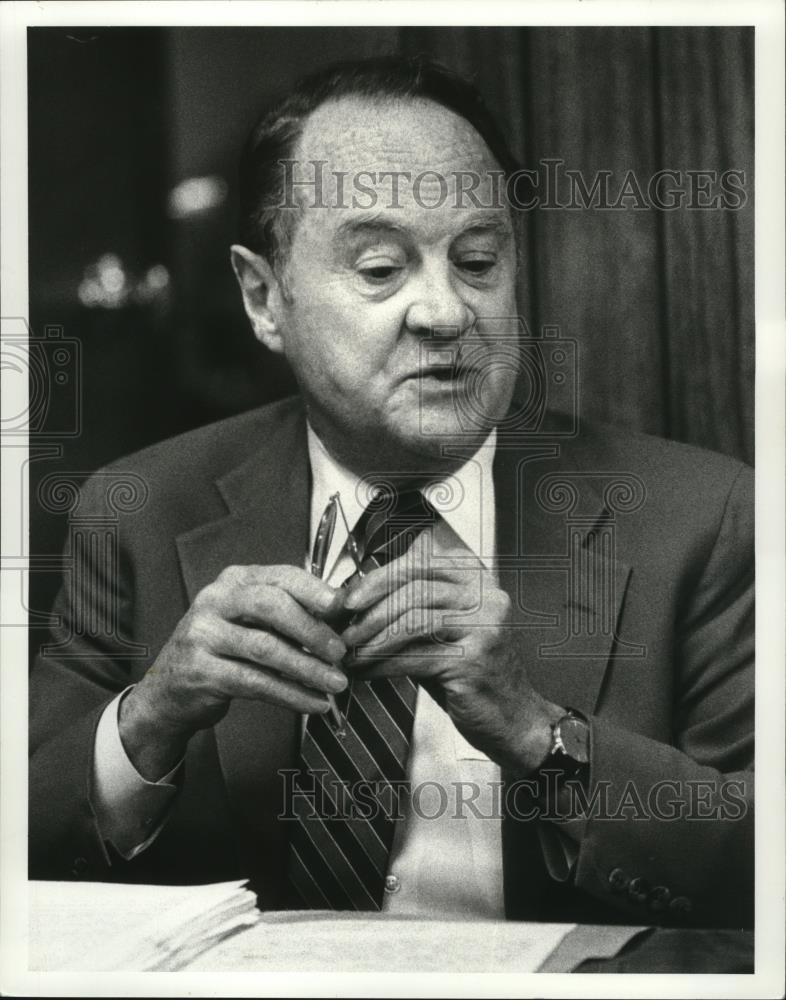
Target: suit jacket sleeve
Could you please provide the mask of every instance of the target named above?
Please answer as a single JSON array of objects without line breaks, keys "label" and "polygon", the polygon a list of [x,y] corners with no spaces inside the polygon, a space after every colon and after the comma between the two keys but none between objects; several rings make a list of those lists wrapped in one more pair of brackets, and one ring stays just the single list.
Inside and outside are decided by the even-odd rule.
[{"label": "suit jacket sleeve", "polygon": [[684,596],[674,646],[675,692],[672,741],[667,745],[594,716],[591,720],[591,754],[589,803],[598,802],[584,828],[575,869],[575,886],[624,911],[627,919],[732,926],[753,925],[753,722],[754,574],[753,551],[753,474],[744,466],[731,487],[711,555]]}]

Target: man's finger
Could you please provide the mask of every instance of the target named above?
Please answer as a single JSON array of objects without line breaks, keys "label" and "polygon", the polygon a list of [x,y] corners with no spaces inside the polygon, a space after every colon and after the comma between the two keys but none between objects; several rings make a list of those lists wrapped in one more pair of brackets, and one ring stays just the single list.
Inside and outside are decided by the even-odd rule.
[{"label": "man's finger", "polygon": [[355,676],[363,680],[369,680],[385,677],[409,676],[418,681],[429,681],[444,672],[447,658],[455,662],[456,656],[450,656],[447,647],[444,653],[439,653],[439,648],[429,643],[413,643],[404,655],[394,655],[389,658],[356,663]]},{"label": "man's finger", "polygon": [[305,647],[316,656],[328,663],[339,663],[348,651],[345,642],[339,638],[330,626],[305,609],[287,592],[279,587],[267,585],[255,585],[239,591],[233,591],[227,602],[227,609],[235,613],[226,616],[267,627]]},{"label": "man's finger", "polygon": [[459,624],[449,624],[449,620],[456,614],[455,609],[437,608],[424,613],[422,609],[410,609],[392,622],[382,632],[363,644],[352,644],[348,655],[341,665],[348,670],[361,669],[373,661],[397,656],[408,657],[415,646],[430,647],[434,654],[439,654],[440,646],[446,643],[453,643],[466,636],[466,629]]},{"label": "man's finger", "polygon": [[424,614],[432,608],[448,609],[452,608],[459,612],[470,612],[479,605],[479,588],[468,587],[463,583],[417,579],[409,582],[357,616],[341,636],[348,648],[366,643],[390,629],[391,624],[409,612],[416,616],[419,609]]},{"label": "man's finger", "polygon": [[467,548],[434,555],[429,541],[419,541],[426,538],[425,534],[419,537],[408,552],[385,566],[372,570],[352,586],[343,603],[347,610],[358,611],[366,609],[411,580],[424,579],[466,583],[473,578],[473,574],[479,574],[485,571],[481,562]]},{"label": "man's finger", "polygon": [[233,660],[250,662],[269,669],[307,687],[327,693],[338,693],[346,687],[347,682],[346,675],[338,668],[330,665],[292,645],[286,640],[265,630],[251,628],[224,622],[214,645],[214,652]]},{"label": "man's finger", "polygon": [[232,660],[221,660],[215,667],[225,673],[225,686],[231,689],[232,697],[247,700],[258,700],[282,706],[299,713],[322,714],[328,710],[328,702],[326,697],[310,688],[294,681],[265,670]]},{"label": "man's finger", "polygon": [[334,615],[343,605],[345,594],[340,588],[333,588],[325,582],[302,568],[289,565],[267,566],[250,565],[227,567],[220,575],[216,582],[224,596],[254,587],[267,586],[279,588],[290,595],[305,609],[322,618]]}]

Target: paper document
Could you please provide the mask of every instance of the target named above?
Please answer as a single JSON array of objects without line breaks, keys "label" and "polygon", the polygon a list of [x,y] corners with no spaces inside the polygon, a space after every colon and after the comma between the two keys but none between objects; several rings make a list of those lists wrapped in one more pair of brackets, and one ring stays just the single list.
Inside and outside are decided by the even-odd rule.
[{"label": "paper document", "polygon": [[198,886],[117,885],[104,883],[30,882],[30,933],[28,955],[29,969],[35,971],[176,971],[189,965],[197,956],[229,936],[255,923],[260,917],[254,894],[244,887],[244,881]]},{"label": "paper document", "polygon": [[410,919],[375,913],[336,913],[325,911],[258,912],[255,898],[242,881],[200,886],[119,885],[102,883],[30,882],[29,970],[34,971],[166,971],[427,972],[525,972],[537,970],[575,925],[508,922]]},{"label": "paper document", "polygon": [[234,938],[227,940],[195,960],[189,968],[193,971],[250,971],[254,970],[312,972],[533,972],[540,966],[575,925],[481,921],[446,921],[393,918],[384,914],[338,914],[309,911],[300,913],[263,913],[258,923]]}]

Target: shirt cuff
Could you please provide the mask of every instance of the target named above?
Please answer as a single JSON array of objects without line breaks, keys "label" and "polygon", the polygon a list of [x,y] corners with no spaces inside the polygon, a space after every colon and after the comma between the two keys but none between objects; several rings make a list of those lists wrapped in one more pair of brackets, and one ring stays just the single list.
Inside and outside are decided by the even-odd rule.
[{"label": "shirt cuff", "polygon": [[91,800],[102,839],[110,843],[121,857],[130,860],[146,849],[157,837],[165,822],[173,800],[179,788],[177,780],[183,765],[182,760],[157,782],[150,782],[140,775],[128,757],[120,737],[118,717],[120,705],[130,686],[108,704],[100,718],[95,737]]}]

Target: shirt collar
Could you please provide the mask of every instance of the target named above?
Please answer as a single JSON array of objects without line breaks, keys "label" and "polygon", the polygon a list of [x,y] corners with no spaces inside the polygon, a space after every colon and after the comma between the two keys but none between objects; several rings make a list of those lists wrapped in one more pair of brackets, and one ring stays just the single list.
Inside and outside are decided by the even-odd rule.
[{"label": "shirt collar", "polygon": [[[494,555],[495,507],[493,467],[497,433],[494,428],[476,453],[455,472],[423,489],[425,496],[465,545],[481,559]],[[331,496],[338,491],[350,531],[363,513],[363,491],[357,489],[361,478],[337,462],[330,454],[309,424],[307,430],[308,451],[312,475],[309,546],[313,544],[320,519]],[[333,566],[347,539],[347,529],[339,515],[326,563],[328,567]]]}]

